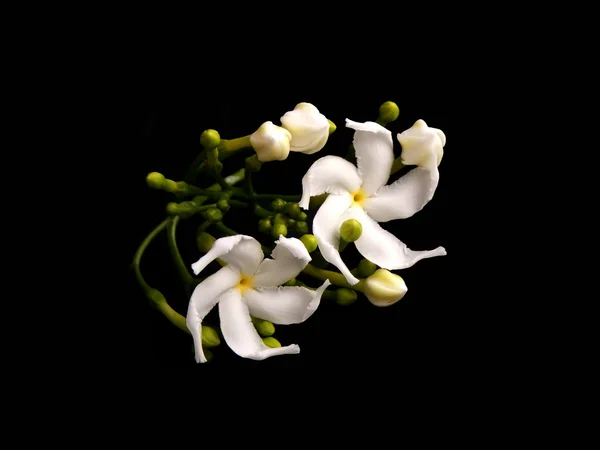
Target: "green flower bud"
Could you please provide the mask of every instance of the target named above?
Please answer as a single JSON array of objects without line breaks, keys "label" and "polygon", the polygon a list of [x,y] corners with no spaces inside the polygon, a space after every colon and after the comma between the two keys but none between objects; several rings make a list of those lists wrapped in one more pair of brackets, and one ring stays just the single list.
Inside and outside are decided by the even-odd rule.
[{"label": "green flower bud", "polygon": [[162,188],[166,191],[172,193],[177,193],[178,191],[177,183],[175,181],[168,179],[166,179],[164,183]]},{"label": "green flower bud", "polygon": [[317,249],[318,245],[317,240],[315,236],[311,234],[305,234],[300,237],[300,241],[302,242],[309,253],[313,252]]},{"label": "green flower bud", "polygon": [[269,321],[256,318],[252,318],[252,320],[256,329],[261,336],[266,337],[273,335],[275,331],[275,327],[273,323]]},{"label": "green flower bud", "polygon": [[220,142],[220,136],[217,131],[212,129],[208,129],[203,132],[200,137],[200,142],[203,147],[208,150],[216,148]]},{"label": "green flower bud", "polygon": [[178,215],[182,217],[182,218],[186,218],[190,217],[194,214],[195,210],[195,207],[193,203],[189,201],[185,201],[178,204]]},{"label": "green flower bud", "polygon": [[362,259],[359,263],[358,268],[358,274],[359,276],[364,278],[368,277],[374,273],[377,269],[376,265],[370,261],[366,259]]},{"label": "green flower bud", "polygon": [[276,339],[272,337],[266,337],[262,339],[262,340],[265,345],[271,348],[277,348],[281,347],[281,343]]},{"label": "green flower bud", "polygon": [[301,221],[306,221],[307,219],[307,214],[303,212],[300,212],[296,218],[296,220]]},{"label": "green flower bud", "polygon": [[285,208],[285,211],[291,218],[296,219],[302,211],[301,210],[298,204],[299,203],[288,203]]},{"label": "green flower bud", "polygon": [[270,218],[267,218],[259,220],[258,224],[258,228],[260,232],[268,234],[271,232],[272,226],[273,226],[271,221]]},{"label": "green flower bud", "polygon": [[273,200],[271,204],[273,210],[277,212],[281,212],[285,207],[287,204],[288,203],[279,198],[274,200]]},{"label": "green flower bud", "polygon": [[166,298],[165,297],[161,292],[156,289],[150,288],[152,289],[150,289],[146,291],[146,296],[153,304],[157,305],[157,304],[166,302]]},{"label": "green flower bud", "polygon": [[169,202],[166,207],[166,211],[168,215],[178,215],[179,213],[179,204],[174,202]]},{"label": "green flower bud", "polygon": [[213,358],[213,352],[207,349],[203,349],[203,352],[205,357],[207,361],[207,362],[212,360]]},{"label": "green flower bud", "polygon": [[196,240],[197,246],[200,252],[207,253],[211,249],[214,244],[216,240],[213,236],[203,231],[197,235]]},{"label": "green flower bud", "polygon": [[203,216],[212,223],[220,222],[223,218],[223,214],[219,209],[215,208],[209,208],[208,210],[204,211]]},{"label": "green flower bud", "polygon": [[158,190],[162,189],[165,183],[165,176],[158,172],[152,172],[147,175],[146,180],[148,187]]},{"label": "green flower bud", "polygon": [[329,124],[329,135],[331,135],[337,128],[337,126],[330,120],[328,120]]},{"label": "green flower bud", "polygon": [[382,124],[387,124],[394,121],[398,118],[400,113],[399,108],[395,102],[387,101],[381,105],[379,109],[379,114],[378,121],[384,123]]},{"label": "green flower bud", "polygon": [[230,206],[227,200],[225,199],[220,199],[216,204],[218,209],[223,212],[227,212],[230,208]]},{"label": "green flower bud", "polygon": [[336,291],[336,297],[337,295],[336,302],[340,305],[345,306],[349,305],[353,303],[357,300],[357,294],[355,290],[345,288],[341,288]]},{"label": "green flower bud", "polygon": [[391,305],[403,298],[407,291],[407,287],[403,279],[398,275],[392,273],[385,269],[379,269],[366,279],[364,292],[370,302],[376,306],[382,307]]},{"label": "green flower bud", "polygon": [[178,193],[184,194],[184,195],[188,193],[189,189],[189,185],[185,182],[183,181],[179,181],[181,182],[176,182],[176,188]]},{"label": "green flower bud", "polygon": [[307,222],[303,221],[297,221],[295,225],[295,228],[298,234],[304,234],[308,232],[308,226]]},{"label": "green flower bud", "polygon": [[287,236],[288,231],[286,225],[282,224],[284,223],[280,223],[273,226],[271,234],[273,238],[279,238],[280,235]]},{"label": "green flower bud", "polygon": [[296,221],[294,219],[288,218],[287,217],[286,221],[285,221],[287,226],[292,229],[295,228],[296,225]]},{"label": "green flower bud", "polygon": [[209,348],[218,346],[221,342],[218,334],[216,330],[211,327],[207,326],[202,326],[202,344],[203,348]]},{"label": "green flower bud", "polygon": [[206,197],[204,196],[195,196],[191,201],[197,206],[199,206],[206,201]]},{"label": "green flower bud", "polygon": [[341,224],[340,231],[340,235],[344,241],[349,242],[353,242],[357,240],[361,236],[362,232],[362,225],[355,219],[348,219]]},{"label": "green flower bud", "polygon": [[285,286],[295,286],[296,284],[296,280],[297,279],[293,278],[284,283]]}]

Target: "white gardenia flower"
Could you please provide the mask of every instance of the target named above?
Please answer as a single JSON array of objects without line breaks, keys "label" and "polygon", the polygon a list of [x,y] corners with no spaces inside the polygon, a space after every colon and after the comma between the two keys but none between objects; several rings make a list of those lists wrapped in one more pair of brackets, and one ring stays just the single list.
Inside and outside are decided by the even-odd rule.
[{"label": "white gardenia flower", "polygon": [[270,120],[262,124],[254,133],[250,135],[250,142],[256,153],[259,161],[266,162],[276,160],[284,160],[288,157],[290,149],[290,143],[292,136],[289,131],[284,128],[274,125]]},{"label": "white gardenia flower", "polygon": [[352,275],[339,254],[340,226],[345,220],[355,219],[362,224],[362,234],[354,243],[364,258],[385,269],[394,270],[407,268],[424,258],[447,255],[445,249],[440,247],[430,251],[413,251],[389,232],[380,227],[378,223],[410,217],[423,208],[432,198],[439,181],[437,166],[441,158],[440,149],[445,143],[445,137],[439,130],[429,129],[423,121],[418,121],[408,134],[400,134],[404,140],[403,151],[407,157],[406,161],[422,164],[391,184],[386,186],[393,161],[393,143],[390,131],[374,122],[359,123],[346,119],[346,126],[355,130],[353,143],[355,150],[358,168],[344,159],[336,156],[325,156],[314,163],[302,179],[303,193],[299,206],[308,210],[310,197],[326,193],[330,194],[318,210],[313,222],[313,231],[323,258],[338,268],[350,284],[356,284],[359,280]]},{"label": "white gardenia flower", "polygon": [[280,236],[272,253],[272,259],[265,259],[259,242],[252,237],[244,235],[236,235],[216,240],[210,251],[191,266],[196,276],[209,264],[218,258],[228,264],[206,279],[196,287],[190,300],[186,320],[186,324],[193,337],[195,349],[195,358],[198,363],[207,362],[202,347],[202,321],[214,306],[218,303],[221,329],[224,338],[230,348],[240,356],[256,360],[262,360],[271,356],[299,353],[300,349],[296,344],[278,348],[271,348],[265,345],[251,322],[251,316],[270,321],[276,324],[292,324],[304,322],[312,315],[319,305],[322,294],[330,282],[326,281],[316,290],[299,287],[280,286],[300,273],[312,258],[299,239]]},{"label": "white gardenia flower", "polygon": [[325,146],[329,135],[329,123],[327,118],[313,105],[309,103],[299,103],[293,111],[289,111],[280,118],[282,126],[290,132],[292,136],[290,150],[307,154],[312,154],[317,152]]}]

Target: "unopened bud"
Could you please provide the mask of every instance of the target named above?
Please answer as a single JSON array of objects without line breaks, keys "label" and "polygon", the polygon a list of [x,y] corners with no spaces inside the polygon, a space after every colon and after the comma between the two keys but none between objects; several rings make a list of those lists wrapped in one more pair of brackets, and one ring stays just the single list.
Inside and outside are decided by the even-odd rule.
[{"label": "unopened bud", "polygon": [[366,259],[362,259],[359,263],[358,268],[358,274],[359,276],[364,278],[368,277],[374,273],[377,269],[376,265],[370,261]]},{"label": "unopened bud", "polygon": [[275,212],[280,212],[284,209],[287,204],[288,203],[279,198],[274,200],[273,200],[271,204],[272,208]]},{"label": "unopened bud", "polygon": [[222,213],[219,209],[215,208],[210,208],[203,213],[203,214],[206,219],[212,223],[216,223],[221,221],[223,217]]},{"label": "unopened bud", "polygon": [[216,130],[212,129],[208,129],[203,132],[200,137],[200,142],[203,147],[208,150],[216,148],[220,142],[220,135]]},{"label": "unopened bud", "polygon": [[266,337],[262,339],[262,340],[265,345],[271,348],[277,348],[281,347],[281,343],[276,339],[272,337]]},{"label": "unopened bud", "polygon": [[189,192],[189,186],[186,182],[182,181],[178,182],[176,182],[176,187],[177,193],[186,194]]},{"label": "unopened bud", "polygon": [[305,234],[300,237],[300,240],[304,245],[307,251],[310,253],[314,252],[317,248],[318,244],[317,240],[315,236],[311,234]]},{"label": "unopened bud", "polygon": [[214,244],[216,240],[213,236],[203,231],[198,234],[196,239],[197,246],[200,252],[207,253],[211,249]]},{"label": "unopened bud", "polygon": [[303,234],[308,232],[308,226],[307,222],[303,221],[297,221],[295,225],[295,228],[298,234]]},{"label": "unopened bud", "polygon": [[221,341],[218,334],[216,330],[211,327],[207,326],[202,326],[202,346],[209,348],[219,346]]},{"label": "unopened bud", "polygon": [[270,218],[267,218],[259,220],[258,224],[258,228],[260,232],[264,233],[269,234],[273,226],[271,221]]},{"label": "unopened bud", "polygon": [[357,294],[354,290],[345,288],[341,288],[336,291],[336,302],[340,305],[345,306],[349,305],[353,303],[357,300]]},{"label": "unopened bud", "polygon": [[275,331],[275,327],[273,323],[269,321],[253,317],[252,320],[256,329],[261,336],[266,337],[273,335]]},{"label": "unopened bud", "polygon": [[165,181],[165,176],[158,172],[152,172],[147,175],[146,180],[148,186],[153,189],[159,190],[163,188]]},{"label": "unopened bud", "polygon": [[293,219],[297,219],[300,214],[302,212],[298,204],[299,203],[288,203],[285,208],[285,212]]},{"label": "unopened bud", "polygon": [[195,207],[193,203],[189,201],[185,201],[178,204],[178,215],[183,218],[187,218],[192,216],[193,215],[195,211]]},{"label": "unopened bud", "polygon": [[229,202],[225,199],[222,199],[218,201],[216,205],[219,210],[223,212],[227,212],[230,208]]},{"label": "unopened bud", "polygon": [[348,219],[341,224],[340,231],[340,235],[344,241],[349,242],[353,242],[360,238],[362,231],[362,225],[355,219]]},{"label": "unopened bud", "polygon": [[174,181],[166,178],[162,188],[166,191],[172,193],[177,193],[178,191],[177,183]]},{"label": "unopened bud", "polygon": [[365,293],[369,301],[376,306],[390,306],[403,298],[407,291],[407,287],[403,279],[398,275],[392,273],[385,269],[378,269],[375,273],[368,277],[365,282]]},{"label": "unopened bud", "polygon": [[272,229],[271,234],[273,238],[279,238],[280,235],[287,236],[288,231],[286,225],[285,225],[281,223],[274,225]]},{"label": "unopened bud", "polygon": [[296,220],[301,221],[306,221],[307,219],[307,214],[303,212],[301,212],[296,218]]},{"label": "unopened bud", "polygon": [[174,202],[169,202],[166,207],[166,211],[168,215],[178,215],[179,211],[179,204]]},{"label": "unopened bud", "polygon": [[379,109],[379,114],[378,121],[383,125],[385,125],[396,120],[399,116],[399,108],[395,102],[387,101],[381,105]]}]

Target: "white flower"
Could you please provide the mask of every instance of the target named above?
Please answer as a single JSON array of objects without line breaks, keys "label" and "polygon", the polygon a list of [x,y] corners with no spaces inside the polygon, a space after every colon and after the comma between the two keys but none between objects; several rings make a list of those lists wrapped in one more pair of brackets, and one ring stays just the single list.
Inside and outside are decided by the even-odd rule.
[{"label": "white flower", "polygon": [[202,320],[218,302],[221,330],[224,338],[228,345],[234,352],[243,357],[258,360],[281,354],[297,354],[300,350],[297,345],[275,348],[270,348],[264,344],[251,322],[251,315],[278,324],[293,324],[305,321],[312,315],[319,305],[322,293],[330,283],[326,280],[318,289],[313,290],[302,287],[278,287],[295,276],[307,265],[311,258],[301,241],[297,239],[280,236],[272,253],[272,259],[265,259],[259,242],[250,236],[236,235],[216,240],[211,250],[191,266],[196,275],[218,257],[228,264],[206,279],[196,287],[190,300],[185,323],[193,336],[196,362],[206,362],[202,347]]},{"label": "white flower", "polygon": [[438,129],[428,127],[426,123],[422,120],[417,120],[411,128],[397,135],[398,140],[402,146],[401,160],[406,165],[417,165],[432,170],[440,164],[443,156],[443,150],[446,140],[444,133]]},{"label": "white flower", "polygon": [[256,153],[259,161],[266,162],[276,160],[284,160],[288,157],[290,149],[290,142],[292,137],[289,131],[284,128],[274,125],[270,120],[262,124],[254,133],[250,135],[250,142]]},{"label": "white flower", "polygon": [[[319,248],[323,257],[338,268],[350,284],[356,284],[359,280],[352,275],[339,254],[340,226],[345,220],[355,219],[362,224],[362,235],[354,242],[359,252],[368,260],[383,268],[391,270],[410,267],[421,259],[445,255],[445,249],[440,247],[430,251],[413,251],[390,233],[381,228],[377,222],[385,222],[396,219],[407,218],[419,211],[430,201],[438,184],[439,143],[444,146],[446,139],[434,132],[435,139],[421,139],[422,134],[432,130],[419,125],[408,135],[399,135],[408,138],[405,149],[409,162],[413,158],[428,165],[415,168],[392,184],[386,186],[394,158],[391,131],[373,122],[359,123],[346,119],[346,126],[355,130],[353,143],[356,155],[358,168],[344,159],[336,156],[325,156],[314,163],[303,178],[303,195],[299,205],[308,210],[310,197],[325,193],[330,194],[317,212],[313,222],[313,233],[317,239]],[[411,145],[417,146],[422,156],[416,157],[417,152]],[[435,156],[436,165],[431,163],[433,156],[426,157],[430,153]]]},{"label": "white flower", "polygon": [[290,150],[307,154],[312,154],[317,152],[325,146],[329,135],[329,123],[327,118],[313,105],[309,103],[299,103],[293,111],[289,111],[280,118],[282,126],[290,132],[292,136]]},{"label": "white flower", "polygon": [[403,278],[384,269],[379,269],[365,280],[365,294],[370,302],[375,305],[380,307],[389,306],[397,302],[402,299],[408,290]]}]

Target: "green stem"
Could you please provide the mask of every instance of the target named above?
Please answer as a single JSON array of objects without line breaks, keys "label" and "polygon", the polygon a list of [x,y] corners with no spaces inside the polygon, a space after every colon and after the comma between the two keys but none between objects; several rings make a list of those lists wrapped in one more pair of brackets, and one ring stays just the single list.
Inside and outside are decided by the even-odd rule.
[{"label": "green stem", "polygon": [[275,213],[268,210],[264,208],[257,204],[255,206],[254,204],[253,212],[257,217],[264,218],[270,217],[275,215]]},{"label": "green stem", "polygon": [[189,330],[186,325],[186,321],[185,317],[178,313],[165,301],[165,302],[156,303],[154,304],[157,309],[173,324],[186,333],[191,334]]},{"label": "green stem", "polygon": [[221,222],[218,222],[214,224],[215,228],[223,234],[230,236],[236,235],[240,233],[238,233],[225,225]]},{"label": "green stem", "polygon": [[173,260],[182,280],[186,283],[191,284],[194,280],[188,271],[186,265],[181,256],[177,245],[176,238],[176,229],[179,222],[180,218],[179,216],[175,216],[168,226],[168,241],[169,247]]},{"label": "green stem", "polygon": [[138,282],[145,291],[152,289],[145,280],[142,275],[140,269],[140,264],[142,256],[148,246],[157,235],[170,223],[172,219],[169,217],[162,221],[154,230],[153,229],[143,241],[137,250],[134,256],[133,261],[133,268]]},{"label": "green stem", "polygon": [[303,272],[315,278],[322,280],[328,279],[331,283],[338,286],[352,289],[360,292],[364,292],[364,279],[361,279],[358,283],[354,285],[350,285],[342,274],[337,272],[321,269],[314,266],[309,263],[303,270]]},{"label": "green stem", "polygon": [[301,198],[301,195],[290,195],[268,194],[256,194],[255,197],[258,200],[274,200],[279,198],[285,201],[290,202],[299,202]]},{"label": "green stem", "polygon": [[390,174],[393,174],[397,172],[402,169],[405,165],[402,163],[401,158],[402,157],[399,157],[395,159],[392,165],[391,172]]},{"label": "green stem", "polygon": [[231,155],[232,153],[245,148],[251,147],[250,139],[250,135],[242,137],[228,140],[222,139],[218,147],[221,155],[224,155],[220,158],[224,160],[227,156],[225,155]]},{"label": "green stem", "polygon": [[247,208],[248,206],[249,205],[245,202],[233,199],[229,199],[228,202],[230,206],[240,208]]}]

